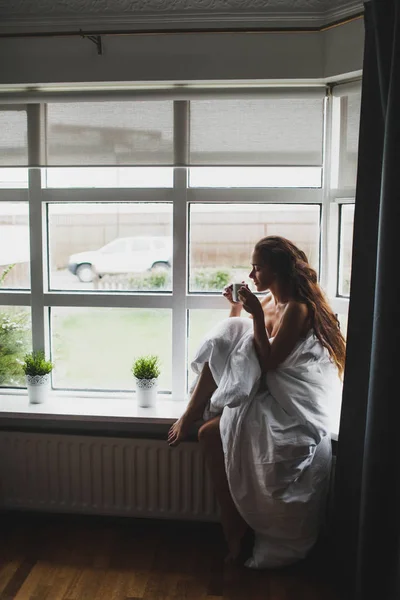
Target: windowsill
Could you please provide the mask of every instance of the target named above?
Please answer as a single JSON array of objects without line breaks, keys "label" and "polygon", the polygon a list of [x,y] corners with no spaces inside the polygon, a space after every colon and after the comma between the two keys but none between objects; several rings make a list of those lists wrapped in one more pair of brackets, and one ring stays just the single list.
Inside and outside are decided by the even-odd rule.
[{"label": "windowsill", "polygon": [[105,395],[74,395],[63,392],[51,392],[44,404],[30,404],[26,392],[10,392],[0,395],[0,418],[25,419],[35,419],[57,421],[86,421],[108,423],[112,422],[170,424],[182,415],[186,402],[171,399],[171,395],[163,394],[158,394],[156,406],[152,408],[140,408],[133,393],[111,398]]},{"label": "windowsill", "polygon": [[[54,391],[50,393],[44,404],[30,404],[26,391],[11,391],[7,393],[0,393],[0,421],[4,419],[10,420],[55,421],[62,423],[73,423],[82,422],[104,424],[108,423],[169,425],[176,421],[182,414],[186,405],[186,401],[173,399],[167,394],[158,394],[155,408],[140,408],[133,393],[121,394],[115,397],[97,394],[86,394],[78,395]],[[332,440],[337,441],[338,435],[340,414],[335,412],[332,416]]]}]

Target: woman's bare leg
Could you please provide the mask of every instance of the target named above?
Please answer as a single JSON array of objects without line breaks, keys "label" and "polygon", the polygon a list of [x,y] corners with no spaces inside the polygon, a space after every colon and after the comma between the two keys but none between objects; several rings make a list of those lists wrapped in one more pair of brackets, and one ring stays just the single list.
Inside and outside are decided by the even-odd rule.
[{"label": "woman's bare leg", "polygon": [[198,438],[204,452],[207,464],[220,507],[221,513],[221,521],[225,537],[229,550],[228,561],[232,561],[237,558],[241,549],[241,544],[243,537],[248,529],[248,525],[240,515],[235,505],[231,495],[227,478],[226,473],[224,456],[219,426],[220,422],[220,416],[208,421],[199,429]]},{"label": "woman's bare leg", "polygon": [[168,443],[172,446],[177,446],[187,435],[192,424],[202,418],[206,406],[217,386],[210,370],[208,363],[205,363],[185,412],[179,420],[171,426],[168,436]]},{"label": "woman's bare leg", "polygon": [[[221,521],[229,552],[228,559],[234,560],[239,554],[243,537],[249,527],[238,512],[232,498],[226,474],[223,448],[219,428],[220,416],[205,422],[199,430],[198,437],[203,450],[211,477],[221,510]],[[196,421],[202,418],[205,408],[217,386],[210,370],[208,363],[205,363],[186,410],[182,416],[171,428],[168,435],[168,443],[172,446],[176,446],[186,437],[191,425]]]}]

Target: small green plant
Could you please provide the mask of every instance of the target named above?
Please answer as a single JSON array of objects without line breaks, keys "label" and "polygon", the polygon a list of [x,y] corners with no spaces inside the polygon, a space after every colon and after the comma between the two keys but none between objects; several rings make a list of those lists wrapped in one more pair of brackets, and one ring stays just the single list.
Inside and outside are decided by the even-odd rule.
[{"label": "small green plant", "polygon": [[150,379],[157,378],[160,374],[160,366],[159,357],[154,355],[150,355],[138,357],[134,362],[132,368],[132,373],[136,379]]},{"label": "small green plant", "polygon": [[37,351],[25,355],[24,359],[24,363],[22,367],[25,374],[31,376],[42,376],[47,374],[51,372],[54,366],[51,361],[46,360],[45,355],[43,351]]}]

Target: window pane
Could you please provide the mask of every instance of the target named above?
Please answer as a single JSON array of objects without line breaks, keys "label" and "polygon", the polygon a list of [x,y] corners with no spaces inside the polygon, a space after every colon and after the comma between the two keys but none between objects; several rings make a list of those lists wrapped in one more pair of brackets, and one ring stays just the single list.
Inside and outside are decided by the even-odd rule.
[{"label": "window pane", "polygon": [[31,333],[30,310],[28,307],[13,306],[0,306],[0,387],[25,387],[25,377],[21,366],[25,354],[31,351]]},{"label": "window pane", "polygon": [[20,166],[28,164],[27,137],[27,115],[25,110],[0,110],[0,166]]},{"label": "window pane", "polygon": [[29,234],[29,225],[28,204],[24,202],[18,203],[4,202],[0,202],[0,289],[26,289],[30,287],[30,263]]},{"label": "window pane", "polygon": [[351,266],[352,254],[353,234],[354,212],[354,204],[348,204],[344,205],[341,205],[340,220],[341,225],[340,225],[339,266],[339,288],[338,292],[340,296],[349,296],[350,292]]},{"label": "window pane", "polygon": [[134,381],[131,369],[134,359],[143,354],[155,354],[160,357],[161,367],[159,391],[171,391],[171,386],[172,324],[171,311],[167,309],[85,308],[58,308],[51,308],[52,358],[55,364],[53,375],[53,384],[54,388],[93,390],[123,390],[128,391],[134,389]]},{"label": "window pane", "polygon": [[242,165],[322,165],[323,115],[323,98],[270,98],[268,99],[207,100],[191,101],[190,160],[191,164]]},{"label": "window pane", "polygon": [[171,290],[172,252],[172,205],[165,203],[81,203],[55,204],[48,204],[49,251],[50,255],[50,288],[55,290],[140,291],[162,292]]},{"label": "window pane", "polygon": [[321,187],[322,181],[322,169],[319,167],[192,167],[189,172],[190,187],[242,188],[285,187],[289,188],[296,187],[308,187],[316,188]]},{"label": "window pane", "polygon": [[28,186],[28,168],[0,168],[0,189],[6,189],[19,188],[26,189]]},{"label": "window pane", "polygon": [[50,168],[44,169],[44,179],[45,183],[44,187],[51,188],[73,189],[74,188],[173,188],[173,168],[167,167],[137,167],[133,168],[127,167],[67,167],[57,168]]},{"label": "window pane", "polygon": [[190,204],[190,270],[189,291],[194,292],[221,292],[225,285],[234,280],[247,281],[250,270],[251,256],[255,243],[260,239],[269,235],[278,235],[288,238],[302,249],[307,255],[312,266],[318,271],[319,259],[320,205],[258,204],[196,204]]},{"label": "window pane", "polygon": [[187,362],[188,376],[188,389],[195,378],[195,375],[190,366],[196,352],[205,335],[218,323],[229,316],[230,306],[228,302],[226,310],[197,309],[188,311],[189,318],[188,328],[189,326],[188,343],[188,358]]},{"label": "window pane", "polygon": [[51,103],[47,105],[48,165],[108,165],[173,164],[173,101],[123,101],[121,102],[103,102]]}]

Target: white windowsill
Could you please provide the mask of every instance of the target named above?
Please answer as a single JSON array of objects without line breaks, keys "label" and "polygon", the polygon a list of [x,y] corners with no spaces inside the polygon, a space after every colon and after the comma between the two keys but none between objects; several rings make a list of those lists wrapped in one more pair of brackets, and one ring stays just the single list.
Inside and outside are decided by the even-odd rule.
[{"label": "white windowsill", "polygon": [[158,394],[157,402],[155,408],[139,408],[134,393],[112,397],[104,395],[77,395],[64,392],[51,392],[44,404],[29,404],[27,392],[11,392],[0,394],[0,418],[31,419],[66,421],[79,421],[139,423],[171,424],[182,415],[187,402],[172,400],[170,395]]},{"label": "white windowsill", "polygon": [[[77,395],[66,392],[51,392],[44,404],[30,404],[26,391],[10,391],[6,393],[0,393],[0,418],[46,420],[65,422],[79,421],[103,423],[126,423],[171,424],[182,415],[187,403],[183,400],[173,400],[170,395],[159,393],[155,408],[139,408],[134,392],[111,397],[98,394],[87,394]],[[338,437],[340,413],[337,408],[331,414],[332,422],[332,439],[336,441]]]}]

